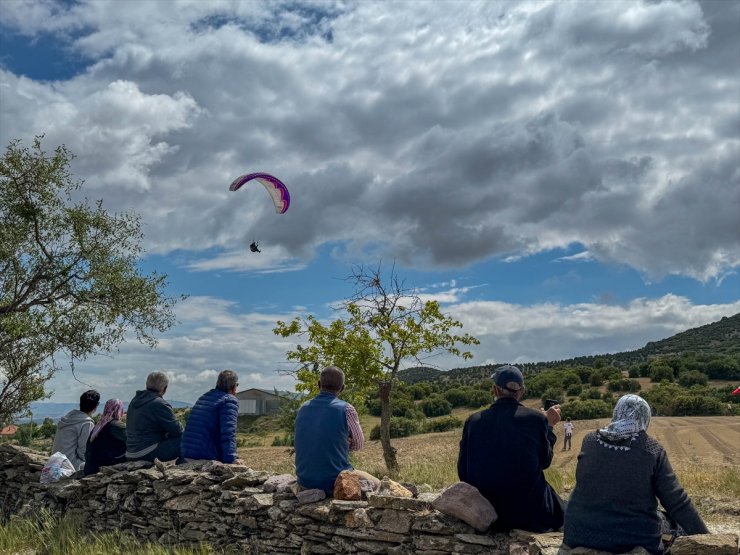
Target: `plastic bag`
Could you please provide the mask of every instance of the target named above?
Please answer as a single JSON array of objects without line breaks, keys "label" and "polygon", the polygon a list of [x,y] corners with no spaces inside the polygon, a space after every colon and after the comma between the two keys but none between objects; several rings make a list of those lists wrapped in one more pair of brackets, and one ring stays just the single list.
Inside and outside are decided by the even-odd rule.
[{"label": "plastic bag", "polygon": [[67,456],[60,452],[55,452],[47,461],[41,471],[40,479],[40,483],[48,483],[57,481],[62,478],[66,478],[72,476],[76,471],[74,467],[67,457]]}]

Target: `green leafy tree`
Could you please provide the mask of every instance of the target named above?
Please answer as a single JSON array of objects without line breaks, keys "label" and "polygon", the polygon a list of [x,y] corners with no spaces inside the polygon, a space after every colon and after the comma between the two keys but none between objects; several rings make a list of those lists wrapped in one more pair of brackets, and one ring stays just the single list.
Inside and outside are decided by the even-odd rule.
[{"label": "green leafy tree", "polygon": [[41,137],[37,137],[30,149],[15,141],[10,143],[0,161],[0,421],[26,413],[30,402],[45,397],[44,385],[59,368],[55,355],[65,355],[73,362],[98,353],[110,352],[123,342],[127,331],[133,331],[139,341],[151,346],[156,344],[155,335],[168,329],[175,321],[173,310],[175,299],[165,296],[166,275],[141,275],[138,265],[142,237],[138,217],[130,214],[111,214],[104,210],[101,201],[74,200],[81,183],[73,179],[68,168],[73,155],[62,145],[50,156],[41,149]]},{"label": "green leafy tree", "polygon": [[309,346],[299,346],[287,352],[287,358],[301,364],[295,375],[299,382],[298,388],[315,394],[318,384],[318,372],[325,364],[335,364],[345,370],[348,384],[364,394],[372,387],[377,388],[381,406],[381,420],[379,436],[387,469],[392,475],[399,471],[395,449],[390,442],[391,396],[401,364],[405,361],[413,361],[421,365],[423,358],[443,351],[466,359],[473,358],[470,352],[461,350],[460,345],[474,345],[480,342],[469,334],[460,335],[454,332],[463,325],[442,312],[437,302],[423,300],[400,281],[393,268],[386,277],[379,265],[375,271],[362,266],[355,266],[349,280],[354,284],[354,293],[341,305],[345,315],[326,326],[312,316],[294,319],[291,323],[278,322],[274,332],[283,337],[306,336]]}]

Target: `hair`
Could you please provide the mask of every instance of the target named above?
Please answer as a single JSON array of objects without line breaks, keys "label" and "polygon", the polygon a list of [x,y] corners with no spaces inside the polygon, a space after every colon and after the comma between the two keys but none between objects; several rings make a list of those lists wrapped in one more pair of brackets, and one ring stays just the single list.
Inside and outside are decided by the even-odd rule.
[{"label": "hair", "polygon": [[83,412],[88,413],[95,410],[98,407],[100,399],[100,395],[97,391],[93,390],[88,390],[83,393],[80,397],[80,411]]},{"label": "hair", "polygon": [[319,381],[320,389],[335,393],[341,392],[344,386],[344,378],[345,380],[344,372],[339,368],[335,366],[328,366],[321,371]]},{"label": "hair", "polygon": [[169,379],[164,373],[160,372],[153,372],[148,375],[146,382],[146,389],[159,393],[160,395],[164,393],[167,388],[169,383]]},{"label": "hair", "polygon": [[[493,388],[496,398],[511,398],[519,401],[523,399],[526,391],[526,389],[524,386],[520,386],[514,382],[509,382],[506,387],[502,387],[498,385],[494,384]],[[518,386],[518,389],[508,388],[512,385]]]},{"label": "hair", "polygon": [[234,371],[230,370],[225,370],[220,372],[217,379],[216,388],[222,391],[229,392],[236,386],[238,386],[238,376]]}]

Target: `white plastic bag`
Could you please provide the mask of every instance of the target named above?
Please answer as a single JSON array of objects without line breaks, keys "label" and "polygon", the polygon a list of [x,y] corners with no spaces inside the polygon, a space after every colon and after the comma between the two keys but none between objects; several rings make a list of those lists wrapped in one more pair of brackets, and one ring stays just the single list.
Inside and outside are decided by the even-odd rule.
[{"label": "white plastic bag", "polygon": [[72,476],[76,471],[74,467],[67,457],[67,456],[60,452],[53,453],[42,469],[40,477],[40,483],[48,483],[58,481],[59,479]]}]

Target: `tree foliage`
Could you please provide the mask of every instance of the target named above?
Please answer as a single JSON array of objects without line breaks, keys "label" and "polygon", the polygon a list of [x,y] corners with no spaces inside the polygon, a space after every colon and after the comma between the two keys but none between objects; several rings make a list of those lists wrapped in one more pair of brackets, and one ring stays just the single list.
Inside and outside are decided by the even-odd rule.
[{"label": "tree foliage", "polygon": [[102,201],[92,202],[77,198],[81,183],[73,179],[69,169],[72,154],[62,145],[49,156],[41,149],[41,137],[37,137],[30,149],[15,140],[9,144],[0,162],[0,373],[0,421],[25,411],[30,402],[44,396],[44,383],[60,368],[55,355],[65,355],[72,361],[115,349],[124,340],[128,331],[133,331],[138,340],[150,346],[156,345],[156,335],[174,325],[174,299],[165,295],[166,275],[142,275],[136,266],[142,254],[140,224],[137,216],[130,214],[112,214],[103,209]]},{"label": "tree foliage", "polygon": [[278,322],[274,332],[284,337],[303,336],[309,340],[309,346],[298,346],[287,353],[288,359],[298,362],[301,366],[294,374],[299,381],[299,389],[313,391],[317,386],[319,369],[326,364],[336,364],[345,370],[348,386],[367,392],[371,384],[378,388],[378,394],[381,404],[381,421],[379,435],[387,468],[391,474],[398,471],[395,448],[391,445],[390,423],[392,414],[391,394],[403,361],[412,361],[422,365],[422,359],[439,352],[445,352],[467,359],[473,357],[470,352],[461,350],[460,345],[479,344],[478,340],[471,335],[454,333],[463,324],[442,313],[438,302],[424,300],[413,291],[406,288],[393,269],[386,276],[379,265],[377,269],[369,269],[364,266],[355,266],[348,280],[354,285],[354,292],[342,305],[343,316],[326,326],[312,316],[294,319],[291,323]]}]

